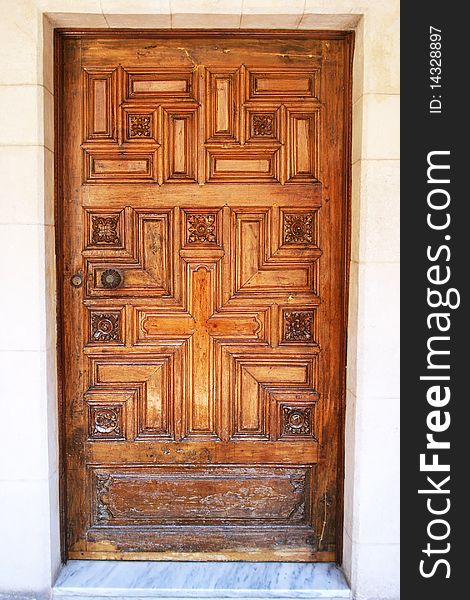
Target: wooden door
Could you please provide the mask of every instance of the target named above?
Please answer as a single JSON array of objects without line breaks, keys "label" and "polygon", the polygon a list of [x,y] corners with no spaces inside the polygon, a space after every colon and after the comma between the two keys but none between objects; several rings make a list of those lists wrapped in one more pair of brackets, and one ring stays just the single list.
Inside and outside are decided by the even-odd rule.
[{"label": "wooden door", "polygon": [[68,558],[308,560],[334,560],[340,543],[342,479],[342,437],[346,290],[350,34],[320,34],[117,32],[67,33],[58,36],[58,173],[57,204],[59,264],[65,519],[66,546]]}]

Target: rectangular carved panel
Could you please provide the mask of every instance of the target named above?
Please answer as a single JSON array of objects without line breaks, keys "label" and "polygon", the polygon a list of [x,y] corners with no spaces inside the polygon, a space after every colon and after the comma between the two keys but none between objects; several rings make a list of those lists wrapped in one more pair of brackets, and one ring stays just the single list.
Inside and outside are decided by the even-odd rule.
[{"label": "rectangular carved panel", "polygon": [[287,138],[288,160],[288,181],[293,182],[313,182],[318,180],[319,148],[319,112],[306,113],[288,109],[288,134]]},{"label": "rectangular carved panel", "polygon": [[162,101],[169,100],[181,100],[192,99],[195,79],[193,70],[189,69],[167,69],[163,70],[141,69],[137,69],[127,71],[127,94],[128,98],[150,98]]},{"label": "rectangular carved panel", "polygon": [[144,522],[148,525],[192,524],[196,525],[225,524],[247,525],[251,523],[284,525],[308,523],[309,514],[309,499],[312,489],[312,468],[302,467],[275,467],[222,466],[158,468],[136,468],[109,470],[91,469],[94,503],[94,522],[98,525],[129,525]]},{"label": "rectangular carved panel", "polygon": [[208,181],[232,182],[270,182],[278,180],[278,160],[277,149],[239,149],[207,148],[207,177]]},{"label": "rectangular carved panel", "polygon": [[240,101],[239,96],[239,90],[238,71],[228,70],[218,70],[214,73],[206,69],[206,100],[207,104],[206,113],[206,140],[215,142],[220,141],[224,142],[238,140],[239,135],[238,131],[239,129],[238,118]]},{"label": "rectangular carved panel", "polygon": [[165,181],[170,182],[181,182],[196,181],[196,169],[198,152],[197,143],[197,129],[196,110],[194,109],[184,111],[164,109],[164,118],[165,136],[164,143]]},{"label": "rectangular carved panel", "polygon": [[307,70],[295,68],[287,69],[271,69],[259,70],[251,69],[247,71],[249,91],[249,98],[255,100],[296,100],[317,99],[318,91],[318,70]]},{"label": "rectangular carved panel", "polygon": [[99,141],[114,140],[116,134],[115,109],[116,111],[114,89],[115,71],[111,69],[84,70],[84,123],[85,129],[84,136],[85,140],[92,141]]},{"label": "rectangular carved panel", "polygon": [[106,183],[104,182],[123,183],[130,182],[138,180],[145,181],[153,180],[155,176],[155,156],[154,152],[127,151],[124,153],[117,151],[90,149],[85,151],[85,178],[87,182]]},{"label": "rectangular carved panel", "polygon": [[185,422],[186,436],[213,437],[217,434],[215,397],[213,393],[215,377],[213,355],[211,348],[213,343],[207,333],[206,326],[207,319],[214,313],[213,293],[215,276],[215,264],[193,263],[187,263],[186,268],[189,293],[189,309],[194,319],[194,333],[189,342],[189,360],[191,366],[186,383]]}]

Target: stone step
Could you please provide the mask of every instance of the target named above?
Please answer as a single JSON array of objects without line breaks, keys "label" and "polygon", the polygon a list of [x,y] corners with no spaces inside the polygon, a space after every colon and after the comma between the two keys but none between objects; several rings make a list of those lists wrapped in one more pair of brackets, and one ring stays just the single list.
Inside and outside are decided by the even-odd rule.
[{"label": "stone step", "polygon": [[240,562],[158,562],[136,561],[88,561],[72,560],[64,566],[53,589],[52,600],[125,600],[132,599],[167,600],[209,600],[230,599],[245,600],[315,599],[342,600],[351,598],[350,589],[340,568],[332,563]]}]

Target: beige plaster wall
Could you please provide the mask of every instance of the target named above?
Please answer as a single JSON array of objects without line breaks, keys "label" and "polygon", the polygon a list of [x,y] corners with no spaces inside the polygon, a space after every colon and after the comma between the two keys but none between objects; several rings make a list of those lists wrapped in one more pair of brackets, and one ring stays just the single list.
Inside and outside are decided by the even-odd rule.
[{"label": "beige plaster wall", "polygon": [[398,468],[399,368],[398,362],[399,218],[399,49],[398,0],[0,0],[0,180],[0,288],[0,401],[3,426],[0,445],[0,591],[47,593],[59,568],[58,473],[55,343],[55,280],[53,197],[53,112],[52,27],[202,27],[320,29],[356,29],[356,51],[354,63],[352,245],[347,394],[344,567],[356,598],[398,598],[399,490]]}]

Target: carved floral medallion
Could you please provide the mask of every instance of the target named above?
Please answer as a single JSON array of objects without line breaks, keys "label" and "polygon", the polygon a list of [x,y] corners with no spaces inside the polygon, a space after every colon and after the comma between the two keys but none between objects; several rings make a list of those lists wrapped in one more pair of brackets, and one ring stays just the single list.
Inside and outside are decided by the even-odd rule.
[{"label": "carved floral medallion", "polygon": [[101,282],[103,286],[108,289],[114,289],[120,286],[122,282],[122,276],[117,270],[113,269],[107,269],[102,273],[101,278]]},{"label": "carved floral medallion", "polygon": [[119,215],[106,216],[92,215],[92,244],[97,245],[119,245],[120,242],[118,230],[119,220]]},{"label": "carved floral medallion", "polygon": [[283,340],[289,342],[313,342],[313,323],[314,315],[313,311],[284,311],[284,325]]},{"label": "carved floral medallion", "polygon": [[314,224],[314,213],[310,212],[311,213],[303,213],[285,214],[284,217],[283,227],[284,243],[289,244],[314,244],[314,232],[313,228]]},{"label": "carved floral medallion", "polygon": [[216,227],[216,214],[189,214],[187,218],[187,243],[205,243],[216,244],[217,242]]},{"label": "carved floral medallion", "polygon": [[312,409],[309,407],[299,407],[283,406],[282,412],[283,422],[282,430],[285,435],[309,435],[311,432],[311,415]]},{"label": "carved floral medallion", "polygon": [[89,430],[91,438],[96,439],[123,438],[122,417],[122,406],[118,405],[92,405],[90,408],[90,423]]},{"label": "carved floral medallion", "polygon": [[120,313],[91,313],[91,342],[121,342],[121,336],[119,318],[120,320]]},{"label": "carved floral medallion", "polygon": [[129,117],[129,138],[151,138],[151,123],[152,119],[151,115],[131,114]]},{"label": "carved floral medallion", "polygon": [[274,134],[274,114],[254,114],[252,118],[252,131],[254,137],[272,137]]},{"label": "carved floral medallion", "polygon": [[120,433],[119,418],[118,414],[116,409],[100,409],[102,410],[95,409],[94,414],[94,433],[111,433],[113,432]]}]

